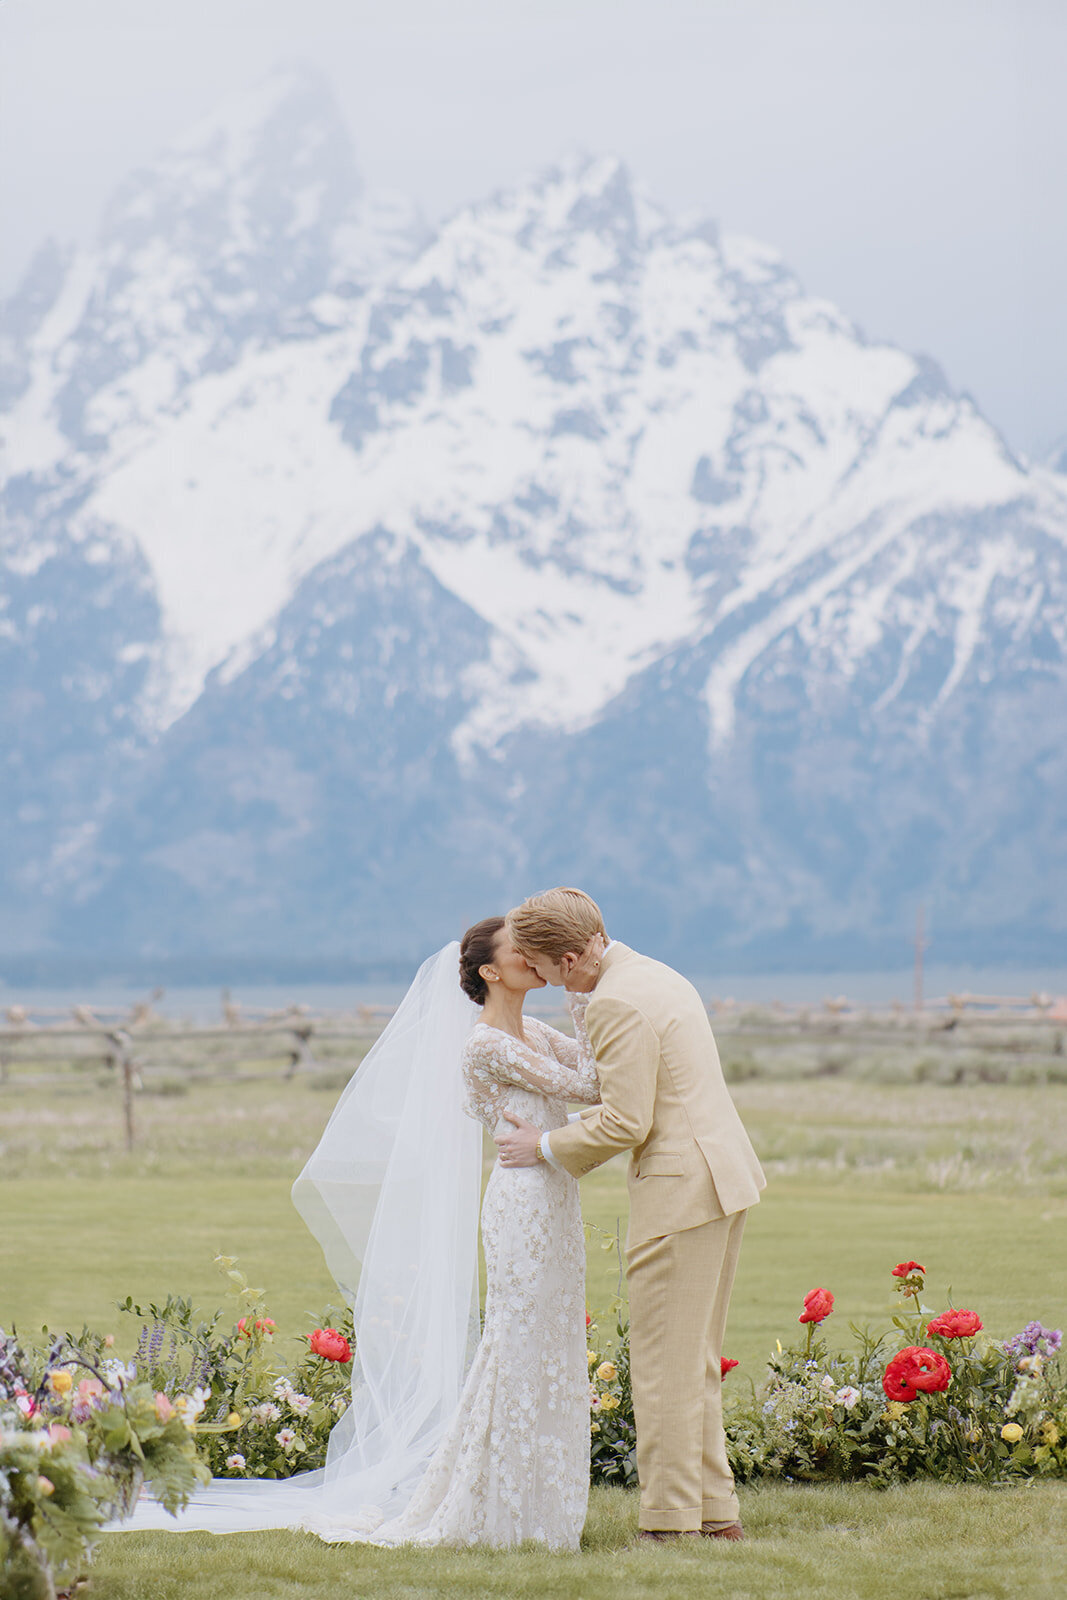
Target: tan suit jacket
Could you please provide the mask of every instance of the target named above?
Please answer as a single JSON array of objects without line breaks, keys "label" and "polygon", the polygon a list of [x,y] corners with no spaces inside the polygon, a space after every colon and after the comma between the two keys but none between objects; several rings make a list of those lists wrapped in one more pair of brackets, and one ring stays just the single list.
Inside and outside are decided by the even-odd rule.
[{"label": "tan suit jacket", "polygon": [[586,1013],[586,1028],[596,1056],[602,1103],[584,1110],[579,1119],[550,1133],[551,1154],[571,1174],[579,1178],[618,1153],[631,1150],[628,1178],[630,1217],[627,1248],[746,1209],[757,1202],[766,1179],[726,1086],[706,1008],[692,985],[672,969],[617,942],[607,950]]}]

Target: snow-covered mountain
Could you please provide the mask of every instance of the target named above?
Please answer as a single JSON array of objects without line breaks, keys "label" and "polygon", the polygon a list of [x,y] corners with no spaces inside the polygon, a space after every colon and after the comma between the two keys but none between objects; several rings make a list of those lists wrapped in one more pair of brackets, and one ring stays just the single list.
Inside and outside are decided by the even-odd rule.
[{"label": "snow-covered mountain", "polygon": [[100,950],[161,965],[198,953],[261,964],[412,958],[471,918],[553,879],[589,883],[625,934],[687,964],[888,958],[902,948],[915,899],[926,897],[957,956],[1047,956],[1064,929],[1067,481],[1056,469],[1028,469],[931,362],[867,340],[834,306],[808,296],[774,252],[699,219],[673,220],[612,159],[577,157],[426,232],[409,206],[363,194],[336,111],[317,79],[282,73],[191,135],[116,197],[94,252],[44,252],[9,317],[7,574],[0,637],[8,716],[6,883],[12,930],[0,950]]}]

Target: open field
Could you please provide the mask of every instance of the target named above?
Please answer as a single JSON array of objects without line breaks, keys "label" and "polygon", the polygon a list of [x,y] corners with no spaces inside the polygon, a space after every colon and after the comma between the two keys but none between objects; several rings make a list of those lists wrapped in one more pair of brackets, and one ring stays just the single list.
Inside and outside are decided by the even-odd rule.
[{"label": "open field", "polygon": [[[731,1323],[730,1348],[754,1374],[776,1337],[785,1337],[804,1291],[822,1282],[838,1295],[839,1323],[881,1319],[887,1305],[887,1266],[907,1255],[924,1261],[930,1272],[929,1293],[978,1306],[991,1333],[1005,1335],[1033,1316],[1057,1325],[1067,1320],[1067,1088],[1058,1085],[904,1086],[823,1078],[742,1081],[733,1091],[768,1171],[771,1188],[750,1219]],[[131,1155],[123,1151],[116,1089],[72,1079],[61,1091],[11,1083],[0,1093],[1,1325],[111,1328],[125,1344],[136,1332],[112,1307],[127,1292],[143,1302],[173,1289],[215,1305],[221,1284],[211,1260],[219,1251],[238,1256],[253,1281],[267,1286],[276,1319],[295,1333],[330,1296],[333,1284],[289,1202],[289,1187],[329,1114],[337,1087],[312,1077],[280,1081],[206,1081],[184,1092],[138,1096],[139,1143]],[[626,1210],[623,1165],[615,1162],[583,1182],[585,1217],[613,1235]],[[617,1261],[590,1238],[588,1302],[593,1310],[607,1310],[617,1290]]]},{"label": "open field", "polygon": [[[768,1169],[770,1190],[750,1218],[726,1347],[743,1364],[730,1381],[757,1380],[773,1340],[793,1337],[802,1294],[818,1283],[833,1289],[838,1306],[824,1331],[845,1342],[849,1320],[882,1324],[890,1311],[890,1265],[911,1256],[928,1266],[928,1303],[972,1305],[995,1336],[1007,1336],[1033,1317],[1056,1327],[1067,1321],[1067,1087],[1043,1071],[1043,1081],[972,1082],[946,1071],[944,1053],[922,1078],[858,1060],[826,1070],[809,1038],[785,1035],[757,1046],[722,1032],[737,1101]],[[288,1200],[289,1186],[330,1112],[340,1079],[328,1070],[283,1081],[278,1072],[219,1080],[168,1079],[136,1096],[137,1146],[124,1151],[119,1090],[113,1080],[82,1068],[49,1085],[14,1075],[0,1089],[0,1324],[33,1336],[42,1326],[79,1328],[84,1320],[132,1346],[138,1329],[113,1306],[127,1292],[143,1302],[174,1290],[209,1308],[224,1299],[212,1256],[224,1250],[269,1291],[271,1312],[290,1339],[331,1296],[332,1285]],[[90,1593],[110,1600],[354,1596],[490,1595],[631,1596],[697,1593],[737,1597],[820,1596],[938,1600],[1006,1596],[1022,1586],[1037,1600],[1067,1592],[1066,1495],[1061,1485],[996,1492],[922,1485],[881,1495],[860,1488],[812,1490],[776,1485],[744,1493],[745,1519],[752,1537],[744,1547],[653,1551],[632,1544],[633,1498],[598,1490],[582,1557],[332,1549],[298,1536],[277,1534],[212,1541],[208,1536],[125,1535],[104,1541]],[[586,1219],[612,1234],[625,1212],[624,1169],[614,1163],[582,1184]],[[593,1230],[589,1250],[588,1305],[608,1313],[617,1287],[617,1262]]]}]

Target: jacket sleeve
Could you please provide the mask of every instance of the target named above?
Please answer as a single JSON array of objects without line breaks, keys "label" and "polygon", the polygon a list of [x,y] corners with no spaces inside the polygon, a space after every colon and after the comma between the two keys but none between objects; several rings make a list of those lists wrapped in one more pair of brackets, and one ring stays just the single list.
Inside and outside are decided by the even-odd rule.
[{"label": "jacket sleeve", "polygon": [[600,1100],[599,1080],[595,1056],[589,1041],[585,1025],[585,1014],[588,995],[568,996],[568,1000],[576,1035],[571,1038],[539,1020],[535,1024],[548,1048],[559,1062],[573,1071],[574,1079],[573,1086],[567,1089],[567,1099],[592,1105]]},{"label": "jacket sleeve", "polygon": [[651,1128],[660,1054],[660,1040],[651,1023],[637,1008],[620,1000],[594,997],[586,1013],[586,1029],[595,1055],[600,1082],[601,1104],[583,1112],[582,1117],[566,1127],[552,1131],[549,1141],[553,1157],[573,1176],[582,1176],[617,1154],[643,1144]]}]

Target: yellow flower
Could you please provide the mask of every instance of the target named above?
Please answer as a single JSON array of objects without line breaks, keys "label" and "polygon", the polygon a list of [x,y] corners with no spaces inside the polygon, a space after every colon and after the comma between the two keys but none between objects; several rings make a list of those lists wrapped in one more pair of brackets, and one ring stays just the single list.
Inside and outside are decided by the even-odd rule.
[{"label": "yellow flower", "polygon": [[982,1431],[978,1428],[972,1428],[964,1435],[967,1441],[974,1444],[980,1443],[982,1439]]},{"label": "yellow flower", "polygon": [[50,1385],[54,1393],[58,1395],[64,1395],[70,1392],[73,1386],[73,1378],[71,1372],[64,1370],[60,1370],[50,1373]]},{"label": "yellow flower", "polygon": [[1023,1437],[1024,1430],[1018,1423],[1008,1423],[1001,1428],[1001,1438],[1009,1443],[1018,1443]]},{"label": "yellow flower", "polygon": [[600,1394],[600,1410],[611,1412],[619,1406],[619,1399],[615,1396],[609,1393]]},{"label": "yellow flower", "polygon": [[1055,1445],[1060,1441],[1061,1435],[1057,1424],[1053,1419],[1049,1418],[1042,1423],[1041,1431],[1044,1442],[1049,1445]]},{"label": "yellow flower", "polygon": [[587,1364],[590,1368],[597,1362],[597,1351],[590,1349],[587,1352]]},{"label": "yellow flower", "polygon": [[45,1496],[51,1496],[54,1492],[54,1484],[50,1479],[43,1475],[39,1475],[37,1481],[38,1491]]},{"label": "yellow flower", "polygon": [[597,1377],[603,1382],[611,1382],[618,1376],[617,1367],[610,1361],[606,1361],[597,1368]]},{"label": "yellow flower", "polygon": [[600,1431],[600,1426],[598,1422],[592,1420],[590,1427],[591,1434],[598,1434]]},{"label": "yellow flower", "polygon": [[227,1419],[227,1425],[231,1428],[236,1428],[240,1427],[242,1420],[240,1414],[235,1411],[230,1413]]},{"label": "yellow flower", "polygon": [[906,1406],[904,1402],[898,1401],[888,1401],[884,1415],[891,1420],[898,1420],[904,1417],[906,1410]]}]

